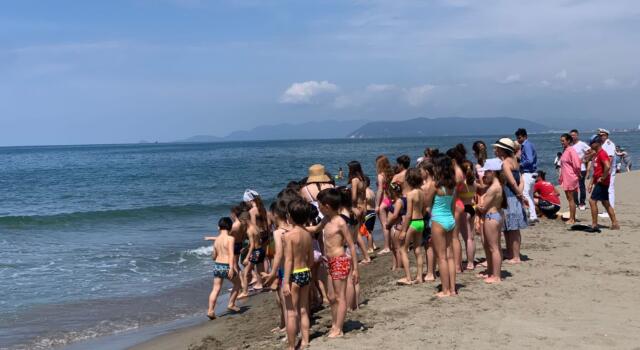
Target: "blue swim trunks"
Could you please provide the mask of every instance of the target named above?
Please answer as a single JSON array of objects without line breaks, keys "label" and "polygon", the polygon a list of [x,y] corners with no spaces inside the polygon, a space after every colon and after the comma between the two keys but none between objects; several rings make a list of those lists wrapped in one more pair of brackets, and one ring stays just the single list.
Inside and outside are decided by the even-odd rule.
[{"label": "blue swim trunks", "polygon": [[230,269],[229,265],[227,264],[214,262],[213,271],[214,278],[219,278],[223,279],[228,278],[229,269]]}]

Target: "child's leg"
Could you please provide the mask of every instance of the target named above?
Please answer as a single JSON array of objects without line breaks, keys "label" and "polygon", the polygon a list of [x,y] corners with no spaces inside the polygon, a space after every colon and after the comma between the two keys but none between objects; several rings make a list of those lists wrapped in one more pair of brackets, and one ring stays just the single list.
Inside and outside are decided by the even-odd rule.
[{"label": "child's leg", "polygon": [[299,289],[300,294],[299,297],[299,305],[298,303],[300,326],[300,332],[302,337],[301,348],[306,347],[309,343],[309,332],[310,328],[309,309],[309,300],[308,296],[310,295],[310,285],[307,285]]},{"label": "child's leg", "polygon": [[249,263],[247,266],[241,273],[242,293],[238,296],[241,298],[247,297],[248,293],[249,283],[248,284],[250,274],[253,268],[253,263]]},{"label": "child's leg", "polygon": [[427,281],[435,281],[435,260],[432,239],[429,239],[427,245],[426,253],[427,261],[427,271],[425,279]]},{"label": "child's leg", "polygon": [[615,214],[614,208],[610,205],[609,201],[604,201],[602,202],[608,214],[611,221],[611,229],[614,230],[620,229],[620,227]]},{"label": "child's leg", "polygon": [[390,250],[390,243],[391,245],[390,236],[390,230],[386,228],[387,222],[387,209],[386,205],[382,204],[381,203],[378,215],[378,216],[382,229],[384,241],[384,245],[383,252],[389,252]]},{"label": "child's leg", "polygon": [[215,318],[215,307],[217,299],[218,296],[221,288],[222,283],[222,279],[216,277],[213,281],[213,285],[212,290],[209,297],[208,310],[207,314],[211,320]]},{"label": "child's leg", "polygon": [[[370,255],[369,257],[368,249],[363,239],[363,237],[358,231],[356,234],[356,242],[360,251],[361,251],[363,258],[362,263],[367,263],[371,262]],[[357,252],[353,252],[354,255]]]},{"label": "child's leg", "polygon": [[239,274],[235,274],[233,279],[232,280],[233,285],[232,290],[230,294],[228,306],[228,309],[235,311],[239,311],[240,310],[238,306],[236,305],[236,301],[239,295],[239,293],[241,289],[241,279],[239,276]]},{"label": "child's leg", "polygon": [[[284,296],[280,287],[278,287],[278,288],[275,295],[276,298],[276,302],[278,306],[280,316],[280,320],[279,325],[277,329],[272,330],[272,332],[284,330],[286,329],[286,308],[284,298]],[[276,279],[277,282],[280,279]]]},{"label": "child's leg", "polygon": [[357,301],[358,297],[357,295],[359,291],[359,283],[358,285],[354,284],[350,274],[345,281],[347,281],[346,294],[346,301],[347,309],[356,310],[358,307]]},{"label": "child's leg", "polygon": [[574,195],[574,191],[565,191],[566,198],[568,202],[570,211],[570,218],[567,223],[570,224],[574,224],[576,221],[576,202],[575,204],[573,193]]},{"label": "child's leg", "polygon": [[405,284],[410,284],[412,280],[411,278],[409,260],[408,256],[408,252],[411,241],[411,237],[413,236],[413,232],[416,231],[411,228],[409,228],[404,239],[404,243],[401,248],[399,253],[400,257],[400,262],[405,273],[405,277],[399,280],[398,279],[398,283]]},{"label": "child's leg", "polygon": [[461,274],[462,270],[462,247],[460,239],[460,227],[464,225],[464,216],[465,214],[464,209],[456,205],[455,208],[454,217],[456,224],[453,230],[452,238],[452,242],[453,256],[455,264],[455,271]]},{"label": "child's leg", "polygon": [[521,262],[520,256],[521,236],[520,230],[514,230],[510,231],[507,231],[505,236],[509,236],[511,241],[511,246],[512,258],[508,260],[509,263],[516,264]]},{"label": "child's leg", "polygon": [[347,309],[346,300],[347,279],[342,280],[332,280],[335,296],[335,301],[332,305],[332,309],[335,309],[333,327],[328,336],[329,338],[339,337],[343,335],[342,329],[344,324]]},{"label": "child's leg", "polygon": [[435,256],[438,262],[442,291],[436,294],[437,296],[441,297],[450,296],[451,292],[449,288],[450,285],[449,280],[449,265],[447,262],[447,241],[444,230],[440,225],[434,222],[432,226],[432,240]]},{"label": "child's leg", "polygon": [[510,231],[504,231],[506,254],[504,254],[505,259],[509,260],[513,258],[514,257],[513,250],[513,238],[514,237],[509,234]]},{"label": "child's leg", "polygon": [[446,252],[447,256],[447,261],[449,269],[448,268],[449,280],[449,289],[451,295],[457,295],[456,282],[456,276],[457,270],[460,266],[458,264],[455,260],[455,255],[453,249],[453,235],[458,233],[454,231],[445,232],[445,236],[447,248]]},{"label": "child's leg", "polygon": [[[492,260],[492,253],[490,247],[489,241],[487,237],[485,226],[488,220],[483,220],[482,225],[482,239],[481,239],[483,247],[485,254],[485,264],[487,268],[486,270],[479,273],[476,275],[479,277],[485,278],[491,274],[493,261]],[[498,233],[500,236],[500,227],[498,227]],[[498,248],[501,252],[501,248],[499,245]]]},{"label": "child's leg", "polygon": [[596,201],[591,198],[589,200],[591,214],[592,220],[592,228],[598,228],[598,212],[597,201]]},{"label": "child's leg", "polygon": [[392,270],[397,270],[395,269],[401,268],[402,261],[400,253],[401,250],[403,245],[402,244],[398,230],[394,228],[392,228],[392,236],[393,242],[392,246],[393,258],[393,263]]},{"label": "child's leg", "polygon": [[488,253],[487,257],[488,265],[488,275],[485,281],[489,283],[493,283],[500,282],[501,278],[501,269],[502,257],[500,243],[500,234],[501,222],[491,219],[485,221],[484,228],[486,244],[488,248]]},{"label": "child's leg", "polygon": [[290,287],[291,294],[287,297],[285,297],[285,301],[287,312],[287,333],[288,349],[295,349],[297,335],[298,331],[299,317],[299,303],[300,289],[298,285],[294,283],[291,283],[291,289]]},{"label": "child's leg", "polygon": [[464,212],[462,215],[463,219],[463,224],[461,228],[461,232],[464,240],[465,240],[465,246],[467,261],[466,269],[473,270],[475,267],[474,260],[475,262],[475,246],[473,224],[473,218],[468,213]]},{"label": "child's leg", "polygon": [[411,234],[413,237],[414,254],[416,259],[417,271],[417,275],[416,280],[419,284],[424,282],[423,272],[424,258],[424,249],[422,239],[422,232],[418,232],[411,228],[410,227]]}]

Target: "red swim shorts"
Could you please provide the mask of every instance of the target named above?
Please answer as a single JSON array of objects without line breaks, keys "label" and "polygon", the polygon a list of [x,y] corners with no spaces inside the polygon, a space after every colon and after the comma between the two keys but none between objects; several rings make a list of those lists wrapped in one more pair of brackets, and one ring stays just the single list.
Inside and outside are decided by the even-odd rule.
[{"label": "red swim shorts", "polygon": [[329,258],[329,272],[331,276],[332,280],[343,280],[347,278],[351,268],[351,258],[345,255],[337,257]]}]

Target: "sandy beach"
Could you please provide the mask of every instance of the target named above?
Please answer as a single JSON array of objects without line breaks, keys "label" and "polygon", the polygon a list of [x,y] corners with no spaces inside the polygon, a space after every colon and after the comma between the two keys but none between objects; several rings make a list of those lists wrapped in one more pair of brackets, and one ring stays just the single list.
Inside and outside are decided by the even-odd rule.
[{"label": "sandy beach", "polygon": [[[545,220],[522,232],[524,263],[520,265],[503,265],[503,284],[487,285],[475,277],[475,272],[466,272],[458,276],[459,296],[442,300],[433,297],[439,283],[429,283],[405,287],[396,286],[394,282],[401,274],[388,272],[390,265],[388,257],[376,258],[374,263],[361,269],[364,302],[359,311],[348,313],[345,338],[330,341],[325,336],[330,326],[330,313],[328,308],[315,314],[313,321],[311,348],[318,349],[352,348],[367,349],[390,348],[415,349],[429,345],[467,349],[523,348],[640,349],[640,297],[640,220],[637,216],[640,193],[640,172],[618,174],[616,181],[616,210],[622,229],[618,231],[603,230],[600,234],[570,231],[564,222]],[[277,313],[272,293],[264,293],[245,302],[245,311],[237,315],[224,315],[216,320],[161,336],[132,348],[137,350],[158,349],[202,349],[283,348],[282,337],[268,332],[277,324]],[[578,211],[578,219],[584,224],[590,224],[589,211]],[[601,219],[601,225],[609,225],[608,219]],[[483,252],[479,248],[476,257],[483,258]]]}]

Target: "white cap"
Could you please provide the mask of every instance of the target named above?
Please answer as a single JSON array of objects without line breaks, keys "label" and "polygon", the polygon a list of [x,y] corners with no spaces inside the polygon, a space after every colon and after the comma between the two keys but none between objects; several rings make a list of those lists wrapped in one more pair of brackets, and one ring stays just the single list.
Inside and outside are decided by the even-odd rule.
[{"label": "white cap", "polygon": [[253,200],[254,198],[259,197],[259,193],[254,190],[248,189],[246,190],[245,191],[243,197],[243,201],[248,202]]},{"label": "white cap", "polygon": [[482,167],[482,171],[498,171],[502,170],[502,162],[500,159],[496,158],[486,159],[484,166]]},{"label": "white cap", "polygon": [[601,128],[599,128],[598,131],[598,133],[606,133],[608,136],[610,133],[607,129]]}]

